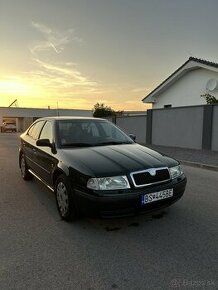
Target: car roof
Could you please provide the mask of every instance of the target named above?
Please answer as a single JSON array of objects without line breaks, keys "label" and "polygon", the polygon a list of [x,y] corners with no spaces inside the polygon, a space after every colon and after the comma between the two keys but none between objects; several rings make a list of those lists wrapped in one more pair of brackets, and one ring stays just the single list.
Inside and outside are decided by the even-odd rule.
[{"label": "car roof", "polygon": [[91,120],[89,121],[94,120],[106,120],[102,118],[87,117],[79,116],[53,116],[51,117],[43,117],[36,120],[36,121],[45,120],[59,121],[60,120]]}]

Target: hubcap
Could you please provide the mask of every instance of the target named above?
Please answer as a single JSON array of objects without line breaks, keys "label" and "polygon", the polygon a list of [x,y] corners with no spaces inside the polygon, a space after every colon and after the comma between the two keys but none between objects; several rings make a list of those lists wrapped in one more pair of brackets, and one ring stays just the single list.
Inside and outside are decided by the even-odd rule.
[{"label": "hubcap", "polygon": [[22,155],[21,162],[21,173],[23,177],[25,176],[26,166],[25,161],[23,156]]},{"label": "hubcap", "polygon": [[62,216],[63,216],[67,213],[68,209],[68,196],[66,187],[64,183],[63,182],[59,182],[57,186],[57,198],[58,206]]}]

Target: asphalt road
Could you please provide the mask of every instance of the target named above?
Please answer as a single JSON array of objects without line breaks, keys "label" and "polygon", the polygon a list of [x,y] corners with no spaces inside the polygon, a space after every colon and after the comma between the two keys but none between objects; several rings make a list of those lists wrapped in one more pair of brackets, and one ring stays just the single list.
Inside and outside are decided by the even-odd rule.
[{"label": "asphalt road", "polygon": [[142,216],[112,220],[90,219],[84,219],[75,223],[67,223],[60,220],[56,208],[54,195],[36,180],[28,182],[23,181],[20,175],[17,161],[18,157],[18,134],[0,134],[0,290],[15,289],[72,289],[77,290],[127,289],[131,290],[148,289],[218,289],[218,185],[218,172],[189,167],[184,167],[188,180],[187,189],[183,198],[163,214],[155,217]]}]

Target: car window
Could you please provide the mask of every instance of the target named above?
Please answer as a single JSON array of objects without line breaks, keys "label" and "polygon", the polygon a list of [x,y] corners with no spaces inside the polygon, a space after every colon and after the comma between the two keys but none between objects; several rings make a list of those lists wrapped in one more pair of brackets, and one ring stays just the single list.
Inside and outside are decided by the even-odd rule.
[{"label": "car window", "polygon": [[85,124],[85,123],[78,121],[73,121],[75,122],[69,121],[65,121],[61,122],[58,122],[58,126],[59,136],[61,143],[61,144],[74,143],[84,142],[84,138],[85,138],[87,142],[87,138],[88,140],[87,128]]},{"label": "car window", "polygon": [[133,141],[123,132],[118,128],[111,123],[103,120],[62,120],[57,122],[58,131],[58,135],[59,141],[62,146],[80,145],[81,146],[100,146],[106,144],[114,144],[133,143]]},{"label": "car window", "polygon": [[31,136],[32,132],[33,129],[35,125],[32,125],[29,129],[27,133],[27,135]]},{"label": "car window", "polygon": [[81,125],[83,131],[87,133],[86,134],[91,136],[100,137],[100,133],[99,129],[96,124],[95,122],[83,122]]},{"label": "car window", "polygon": [[40,121],[36,123],[35,123],[29,130],[27,134],[35,140],[37,140],[39,136],[41,130],[44,123],[44,121]]},{"label": "car window", "polygon": [[111,123],[107,122],[103,122],[100,124],[103,131],[105,135],[105,136],[110,138],[111,137],[116,140],[119,139],[117,140],[124,141],[125,143],[126,137],[123,133],[122,131],[121,131],[116,127],[112,125],[111,127]]},{"label": "car window", "polygon": [[48,121],[47,121],[42,130],[40,135],[40,139],[49,139],[50,142],[52,142],[52,123]]}]

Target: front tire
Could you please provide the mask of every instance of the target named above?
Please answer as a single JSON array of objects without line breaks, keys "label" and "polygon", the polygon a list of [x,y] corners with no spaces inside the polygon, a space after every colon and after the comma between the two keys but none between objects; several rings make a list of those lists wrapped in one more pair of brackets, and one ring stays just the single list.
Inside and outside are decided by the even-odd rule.
[{"label": "front tire", "polygon": [[62,173],[57,179],[55,183],[55,188],[56,202],[58,210],[59,213],[62,219],[66,221],[74,221],[79,218],[78,217],[78,212],[77,212],[74,200],[73,194],[73,190],[70,185],[68,181],[66,176]]},{"label": "front tire", "polygon": [[31,174],[28,170],[27,164],[25,158],[24,154],[22,154],[20,158],[20,168],[22,177],[24,180],[28,180],[32,179],[32,175]]}]

